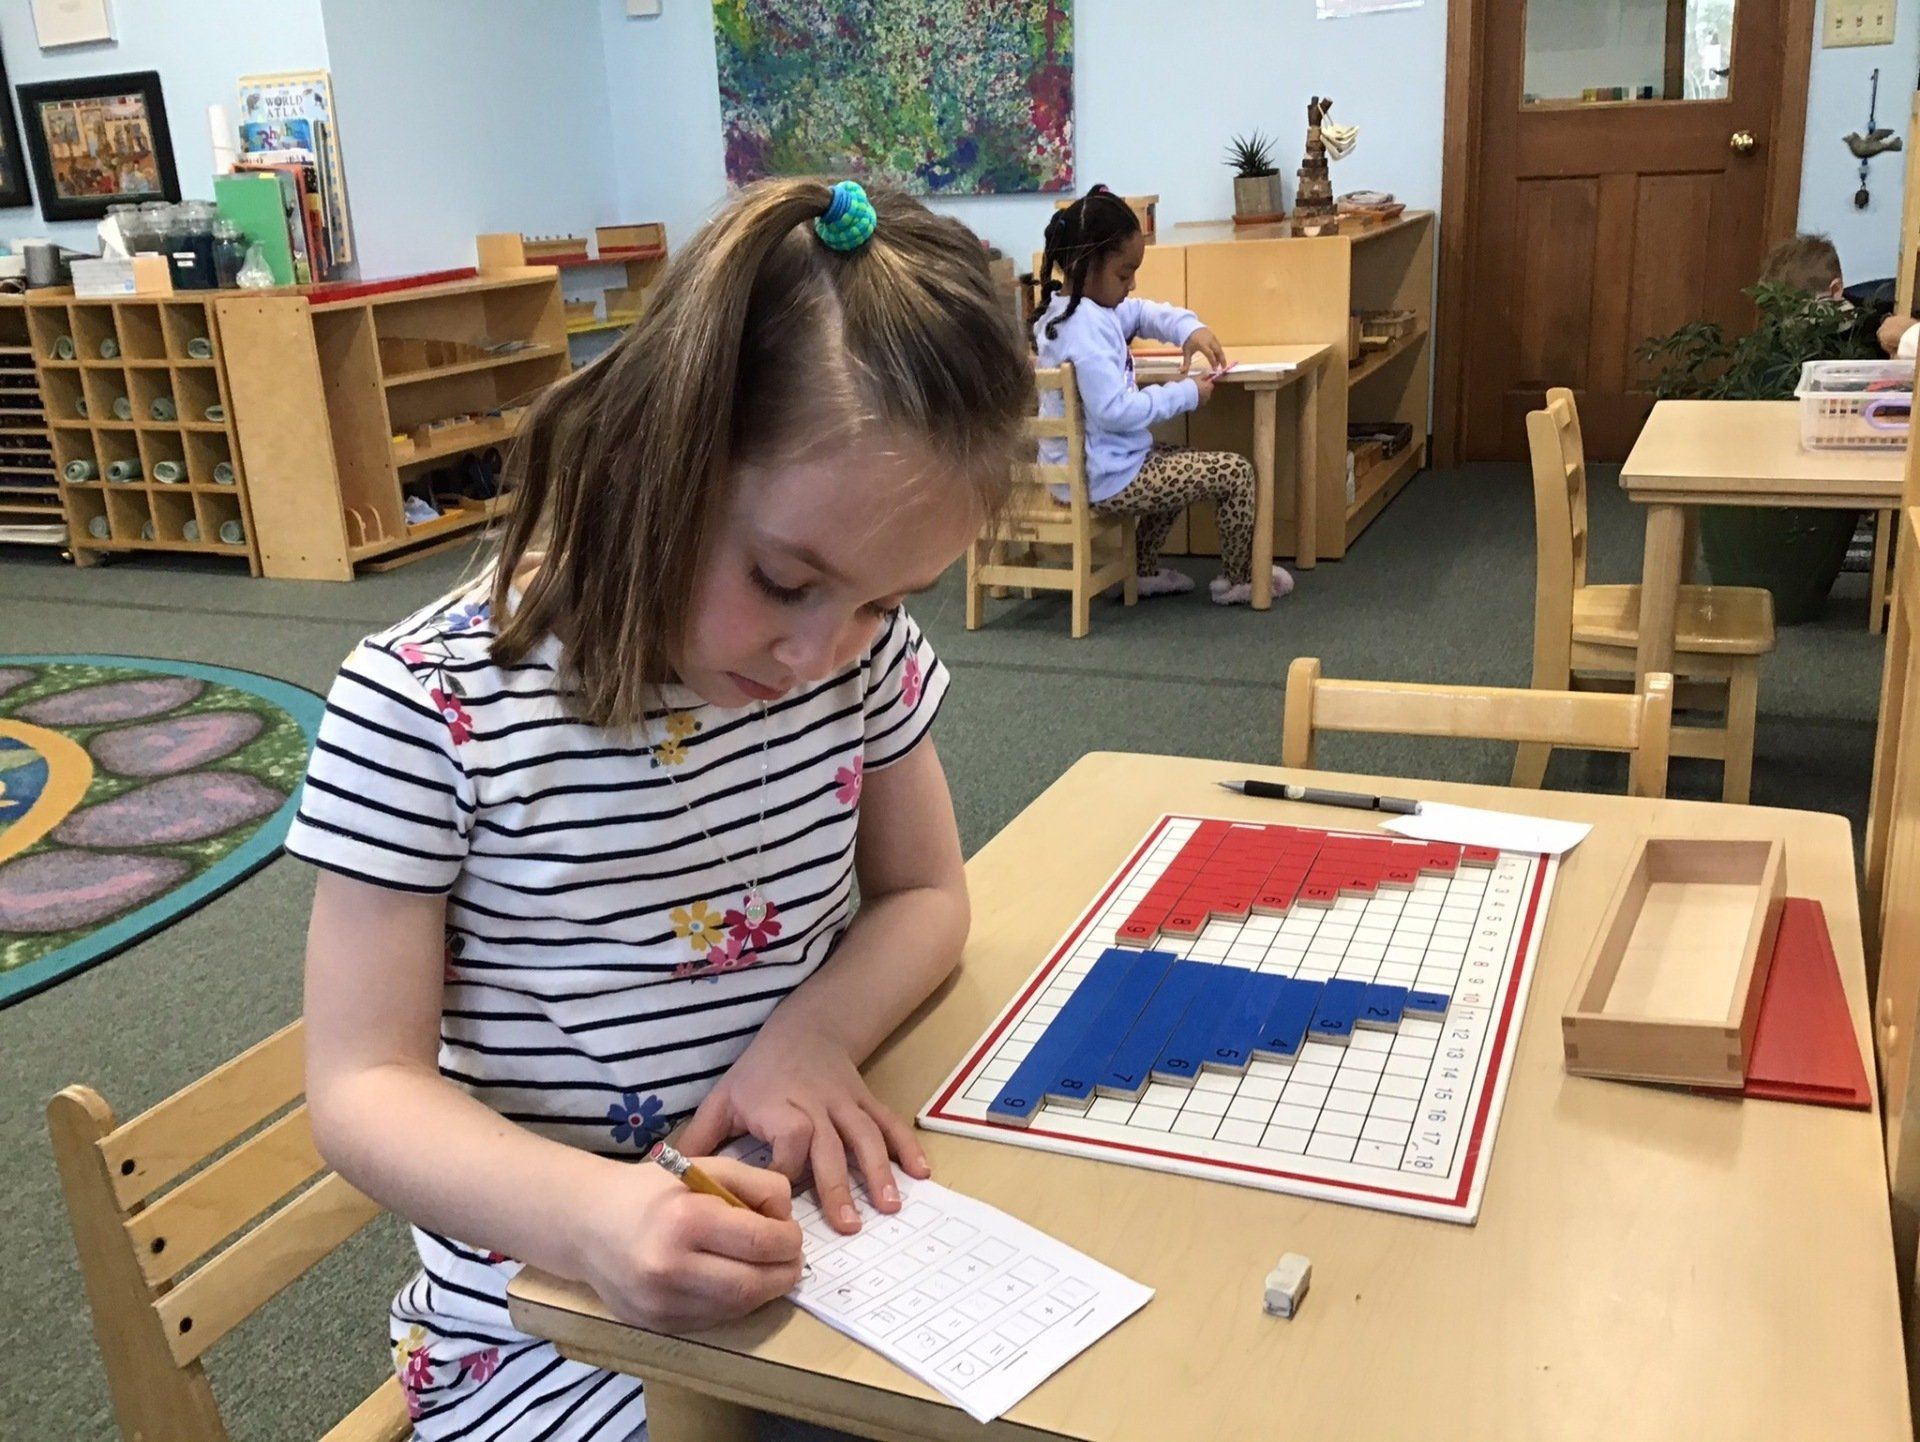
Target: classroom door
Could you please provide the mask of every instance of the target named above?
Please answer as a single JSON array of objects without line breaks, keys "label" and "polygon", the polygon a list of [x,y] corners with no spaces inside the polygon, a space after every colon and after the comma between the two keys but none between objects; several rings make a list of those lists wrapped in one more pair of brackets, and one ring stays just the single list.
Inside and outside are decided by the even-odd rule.
[{"label": "classroom door", "polygon": [[1478,67],[1477,167],[1470,210],[1460,436],[1461,459],[1525,459],[1525,416],[1553,385],[1576,392],[1589,457],[1623,459],[1651,404],[1647,369],[1634,355],[1645,339],[1701,318],[1740,328],[1753,313],[1741,289],[1753,283],[1768,244],[1767,207],[1774,165],[1801,166],[1796,125],[1790,125],[1792,155],[1778,153],[1773,137],[1780,106],[1805,104],[1778,91],[1805,71],[1781,64],[1789,0],[1486,0]]}]

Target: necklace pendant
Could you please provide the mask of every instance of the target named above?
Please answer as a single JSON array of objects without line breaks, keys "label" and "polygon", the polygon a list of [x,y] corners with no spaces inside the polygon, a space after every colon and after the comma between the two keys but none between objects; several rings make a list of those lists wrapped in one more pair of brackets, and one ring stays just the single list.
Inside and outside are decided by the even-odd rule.
[{"label": "necklace pendant", "polygon": [[743,900],[742,913],[750,927],[759,927],[767,918],[768,904],[756,888],[748,890]]}]

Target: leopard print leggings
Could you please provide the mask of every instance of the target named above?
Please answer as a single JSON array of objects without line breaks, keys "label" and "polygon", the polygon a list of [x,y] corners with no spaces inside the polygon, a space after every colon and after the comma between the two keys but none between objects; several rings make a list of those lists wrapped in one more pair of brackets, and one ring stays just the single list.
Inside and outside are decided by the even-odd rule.
[{"label": "leopard print leggings", "polygon": [[1121,492],[1091,506],[1096,515],[1137,515],[1137,574],[1148,575],[1158,569],[1161,549],[1176,519],[1190,504],[1212,500],[1217,516],[1223,572],[1231,584],[1250,582],[1256,482],[1252,461],[1238,453],[1194,450],[1181,446],[1154,444],[1136,477]]}]

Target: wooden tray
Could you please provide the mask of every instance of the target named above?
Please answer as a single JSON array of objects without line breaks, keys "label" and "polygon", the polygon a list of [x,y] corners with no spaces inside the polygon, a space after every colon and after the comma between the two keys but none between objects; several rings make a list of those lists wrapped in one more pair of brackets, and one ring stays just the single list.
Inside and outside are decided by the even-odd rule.
[{"label": "wooden tray", "polygon": [[1739,1090],[1742,1086],[1784,900],[1784,847],[1780,841],[1643,838],[1601,924],[1586,966],[1562,1016],[1567,1071],[1578,1074]]}]

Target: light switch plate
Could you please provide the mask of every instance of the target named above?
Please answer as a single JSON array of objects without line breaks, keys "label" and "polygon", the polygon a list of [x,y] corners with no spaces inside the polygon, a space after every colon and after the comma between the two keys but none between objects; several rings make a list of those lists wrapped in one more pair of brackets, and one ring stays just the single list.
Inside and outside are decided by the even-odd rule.
[{"label": "light switch plate", "polygon": [[661,0],[626,0],[626,13],[629,18],[643,18],[659,16],[661,12]]},{"label": "light switch plate", "polygon": [[1890,44],[1894,41],[1896,0],[1826,0],[1822,26],[1822,44],[1826,48]]}]

